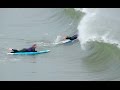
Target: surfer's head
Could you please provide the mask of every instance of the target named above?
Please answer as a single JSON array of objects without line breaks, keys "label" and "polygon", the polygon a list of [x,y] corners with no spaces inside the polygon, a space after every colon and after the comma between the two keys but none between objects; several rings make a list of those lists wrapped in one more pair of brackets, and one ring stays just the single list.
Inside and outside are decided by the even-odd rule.
[{"label": "surfer's head", "polygon": [[37,44],[33,44],[32,47],[36,48],[37,46]]}]

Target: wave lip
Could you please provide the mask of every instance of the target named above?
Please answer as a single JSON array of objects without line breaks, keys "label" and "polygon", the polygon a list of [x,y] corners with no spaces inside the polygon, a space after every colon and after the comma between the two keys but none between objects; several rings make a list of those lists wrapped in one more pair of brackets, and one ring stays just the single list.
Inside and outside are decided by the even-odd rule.
[{"label": "wave lip", "polygon": [[86,13],[85,14],[81,21],[80,22],[77,28],[78,28],[79,34],[79,39],[81,43],[82,44],[88,42],[90,40],[102,41],[106,43],[113,44],[118,44],[118,48],[120,45],[120,40],[119,36],[120,30],[119,31],[120,27],[120,13],[118,12],[120,9],[100,9],[94,8],[96,9],[91,9],[83,8],[82,11]]}]

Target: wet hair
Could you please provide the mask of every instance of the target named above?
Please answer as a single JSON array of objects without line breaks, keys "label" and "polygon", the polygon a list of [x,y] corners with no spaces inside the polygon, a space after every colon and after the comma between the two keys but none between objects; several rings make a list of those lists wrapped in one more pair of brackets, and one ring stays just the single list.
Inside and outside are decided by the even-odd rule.
[{"label": "wet hair", "polygon": [[34,47],[38,44],[33,44],[32,47]]}]

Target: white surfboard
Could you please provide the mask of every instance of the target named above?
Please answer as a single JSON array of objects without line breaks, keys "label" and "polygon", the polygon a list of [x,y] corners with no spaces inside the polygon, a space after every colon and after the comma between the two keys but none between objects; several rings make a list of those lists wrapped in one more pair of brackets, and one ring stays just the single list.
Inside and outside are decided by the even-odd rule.
[{"label": "white surfboard", "polygon": [[64,40],[59,42],[53,43],[57,45],[58,44],[64,44],[72,41],[70,40]]}]

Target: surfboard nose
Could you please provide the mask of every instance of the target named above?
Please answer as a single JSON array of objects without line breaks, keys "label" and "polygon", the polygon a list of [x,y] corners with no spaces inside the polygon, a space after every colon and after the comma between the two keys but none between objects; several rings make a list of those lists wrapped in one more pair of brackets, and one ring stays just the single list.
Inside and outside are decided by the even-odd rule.
[{"label": "surfboard nose", "polygon": [[51,50],[46,50],[49,52]]}]

